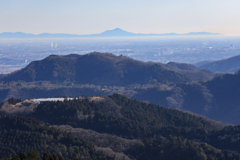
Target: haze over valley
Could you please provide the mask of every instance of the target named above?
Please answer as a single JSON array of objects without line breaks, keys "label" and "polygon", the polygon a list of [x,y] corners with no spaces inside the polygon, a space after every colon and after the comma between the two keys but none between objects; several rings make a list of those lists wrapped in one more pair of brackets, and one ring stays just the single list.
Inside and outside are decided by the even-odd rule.
[{"label": "haze over valley", "polygon": [[116,55],[122,55],[143,61],[150,61],[163,63],[174,62],[195,64],[199,62],[206,62],[224,59],[239,55],[240,46],[238,38],[223,37],[219,38],[210,37],[186,38],[165,37],[145,38],[109,38],[71,39],[14,39],[16,40],[8,39],[0,39],[0,53],[1,57],[0,60],[1,64],[0,69],[0,73],[8,73],[24,67],[32,61],[36,60],[40,60],[53,54],[60,55],[65,55],[73,53],[82,55],[93,51],[106,52],[112,53]]}]

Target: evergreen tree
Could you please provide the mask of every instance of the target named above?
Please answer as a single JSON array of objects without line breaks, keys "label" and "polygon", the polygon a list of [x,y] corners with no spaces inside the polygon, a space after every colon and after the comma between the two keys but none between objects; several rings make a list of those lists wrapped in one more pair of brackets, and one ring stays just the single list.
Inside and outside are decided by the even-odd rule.
[{"label": "evergreen tree", "polygon": [[54,159],[53,155],[50,155],[49,159],[50,157],[50,160],[54,160]]},{"label": "evergreen tree", "polygon": [[54,160],[58,160],[56,154],[53,154],[53,158]]},{"label": "evergreen tree", "polygon": [[43,156],[43,160],[50,160],[49,156],[46,151]]},{"label": "evergreen tree", "polygon": [[62,156],[61,157],[60,155],[59,160],[64,160]]},{"label": "evergreen tree", "polygon": [[30,150],[27,156],[29,158],[27,159],[34,160],[32,159],[37,160],[41,160],[41,159],[37,151],[33,150]]},{"label": "evergreen tree", "polygon": [[22,151],[19,155],[20,159],[23,160],[24,160],[26,156],[25,155]]}]

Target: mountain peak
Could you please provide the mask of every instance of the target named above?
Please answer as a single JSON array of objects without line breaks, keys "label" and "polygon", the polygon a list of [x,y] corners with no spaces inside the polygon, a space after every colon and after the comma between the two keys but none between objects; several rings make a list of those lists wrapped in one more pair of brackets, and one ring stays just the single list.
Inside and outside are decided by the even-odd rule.
[{"label": "mountain peak", "polygon": [[128,32],[120,28],[116,28],[111,30],[107,30],[104,32],[109,31],[121,31]]},{"label": "mountain peak", "polygon": [[112,30],[118,30],[125,31],[120,28],[116,28]]},{"label": "mountain peak", "polygon": [[101,33],[100,35],[103,36],[132,36],[136,34],[129,32],[123,30],[119,28],[116,28],[112,30],[108,30],[106,31]]}]

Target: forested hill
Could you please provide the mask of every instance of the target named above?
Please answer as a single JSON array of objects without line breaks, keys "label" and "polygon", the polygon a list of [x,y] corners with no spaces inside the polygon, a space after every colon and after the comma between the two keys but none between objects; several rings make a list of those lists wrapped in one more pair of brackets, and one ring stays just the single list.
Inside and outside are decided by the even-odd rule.
[{"label": "forested hill", "polygon": [[222,76],[217,77],[210,81],[203,83],[214,97],[214,103],[216,104],[214,109],[216,119],[226,122],[235,124],[239,124],[240,120],[239,113],[240,115],[240,110],[239,105],[240,107],[240,101],[239,97],[240,93],[240,71],[239,71],[234,74],[226,74]]},{"label": "forested hill", "polygon": [[240,110],[240,101],[239,97],[240,93],[240,73],[238,72],[234,74],[227,74],[220,76],[218,76],[211,80],[206,82],[180,83],[176,85],[168,86],[168,89],[162,89],[159,87],[139,90],[139,92],[134,95],[133,98],[143,101],[148,101],[155,104],[161,105],[168,108],[176,108],[190,111],[194,113],[200,114],[208,117],[208,118],[227,123],[238,125],[240,121],[240,116],[239,118]]},{"label": "forested hill", "polygon": [[35,81],[43,81],[60,82],[67,81],[79,84],[110,85],[118,85],[143,84],[157,82],[163,83],[168,82],[186,82],[190,79],[183,75],[170,70],[163,66],[159,64],[153,63],[147,63],[139,61],[123,56],[116,56],[112,54],[108,53],[102,53],[94,52],[89,54],[83,55],[73,55],[61,56],[53,55],[46,58],[44,60],[31,62],[28,66],[19,71],[13,72],[0,80],[7,82],[12,81],[18,81],[20,80],[28,82]]},{"label": "forested hill", "polygon": [[[0,103],[0,110],[2,115],[10,114],[11,115],[20,115],[28,117],[33,117],[37,119],[48,123],[52,125],[70,125],[73,127],[79,127],[87,129],[91,129],[101,133],[109,133],[128,138],[137,138],[150,137],[160,132],[161,128],[172,126],[182,128],[196,128],[209,130],[220,129],[224,127],[222,123],[211,120],[201,116],[183,112],[175,109],[169,109],[156,105],[138,101],[119,94],[112,94],[114,95],[103,97],[88,97],[77,99],[60,101],[54,102],[48,101],[33,105],[34,102],[30,100],[26,100],[19,105],[19,100],[10,99],[7,103]],[[21,108],[25,108],[25,110],[21,110]]]},{"label": "forested hill", "polygon": [[91,129],[101,133],[109,133],[128,138],[139,138],[148,137],[152,136],[160,131],[162,127],[174,126],[177,127],[197,128],[212,129],[222,128],[223,124],[203,117],[199,117],[191,114],[182,112],[175,109],[169,109],[159,106],[138,101],[119,94],[113,94],[112,96],[108,96],[94,101],[92,98],[88,98],[81,100],[76,100],[60,102],[44,102],[39,105],[35,110],[35,111],[26,116],[33,117],[51,124],[62,125],[70,125],[74,127],[79,127],[87,129]]},{"label": "forested hill", "polygon": [[[78,99],[68,100],[66,99],[62,102],[42,102],[33,110],[24,117],[12,116],[0,116],[1,136],[0,141],[1,153],[5,158],[10,154],[17,155],[21,152],[28,153],[31,148],[35,150],[42,155],[46,152],[50,154],[62,155],[66,159],[72,158],[89,159],[116,159],[140,160],[151,159],[166,159],[173,160],[178,159],[183,160],[187,159],[204,160],[210,159],[229,160],[240,159],[240,155],[227,150],[239,152],[240,131],[239,126],[225,126],[220,123],[200,116],[182,112],[174,109],[167,109],[159,106],[138,101],[119,94],[113,94],[112,96],[100,97],[85,97]],[[9,99],[8,104],[17,104],[21,100],[15,99]],[[122,155],[122,159],[117,155],[120,151]],[[1,114],[11,114],[5,112]],[[26,117],[35,117],[35,119]],[[43,120],[43,123],[37,120]]]}]

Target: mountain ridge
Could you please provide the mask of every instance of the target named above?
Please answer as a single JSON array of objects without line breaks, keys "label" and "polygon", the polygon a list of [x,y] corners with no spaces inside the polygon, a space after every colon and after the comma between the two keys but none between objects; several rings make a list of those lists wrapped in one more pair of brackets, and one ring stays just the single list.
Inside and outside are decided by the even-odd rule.
[{"label": "mountain ridge", "polygon": [[219,33],[201,32],[192,32],[183,34],[171,33],[157,34],[149,33],[151,34],[134,33],[123,30],[119,28],[116,28],[112,30],[107,30],[101,33],[97,34],[79,35],[75,34],[59,33],[47,33],[35,34],[19,32],[6,32],[0,33],[0,38],[85,38],[104,37],[139,37],[144,36],[142,37],[151,36],[194,36],[199,35],[197,36],[210,35],[223,35]]},{"label": "mountain ridge", "polygon": [[117,56],[109,53],[91,52],[93,53],[82,55],[73,55],[64,56],[52,55],[40,61],[34,61],[24,68],[18,71],[12,73],[0,79],[6,81],[15,81],[22,80],[27,82],[36,81],[43,81],[62,82],[67,81],[79,84],[109,85],[129,85],[137,83],[142,84],[148,83],[152,81],[163,83],[167,82],[177,82],[190,81],[190,79],[183,75],[173,71],[157,63],[143,62],[136,60],[130,58],[125,56]]},{"label": "mountain ridge", "polygon": [[217,61],[213,61],[205,63],[199,66],[199,68],[204,69],[209,69],[215,72],[226,73],[233,73],[237,72],[240,68],[240,55],[236,55],[238,56],[229,57],[231,58],[222,59]]}]

